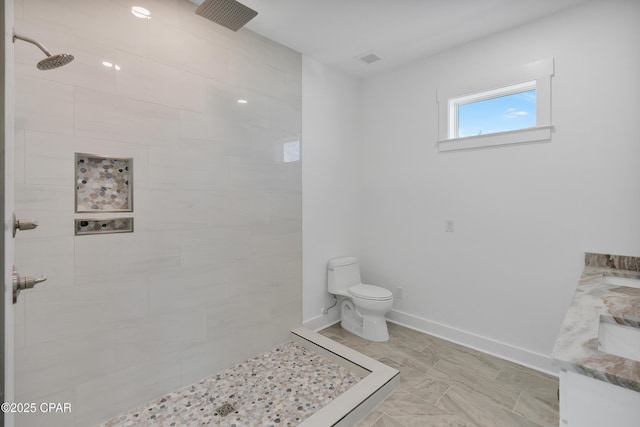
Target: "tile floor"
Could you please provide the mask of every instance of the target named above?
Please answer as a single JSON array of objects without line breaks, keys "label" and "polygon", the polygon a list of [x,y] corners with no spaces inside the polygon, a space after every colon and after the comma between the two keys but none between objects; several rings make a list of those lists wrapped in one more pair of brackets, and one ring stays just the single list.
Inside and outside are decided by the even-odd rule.
[{"label": "tile floor", "polygon": [[508,361],[394,324],[389,323],[390,340],[385,343],[377,343],[364,340],[344,330],[337,324],[319,332],[324,335],[399,370],[401,381],[395,392],[373,410],[357,427],[441,427],[537,427],[558,426],[557,378],[539,372]]}]

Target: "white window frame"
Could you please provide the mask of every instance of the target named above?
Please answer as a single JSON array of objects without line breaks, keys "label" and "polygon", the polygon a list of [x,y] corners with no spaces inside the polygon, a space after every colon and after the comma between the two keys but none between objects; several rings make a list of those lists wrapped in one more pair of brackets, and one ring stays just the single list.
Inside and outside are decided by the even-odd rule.
[{"label": "white window frame", "polygon": [[[514,69],[497,72],[474,73],[472,77],[458,83],[453,88],[439,88],[437,98],[439,119],[438,146],[439,151],[445,151],[486,147],[500,145],[541,141],[550,141],[553,127],[551,120],[551,78],[554,74],[554,59],[550,58],[521,66]],[[536,126],[501,132],[463,137],[458,137],[457,109],[458,105],[498,97],[536,88]]]}]

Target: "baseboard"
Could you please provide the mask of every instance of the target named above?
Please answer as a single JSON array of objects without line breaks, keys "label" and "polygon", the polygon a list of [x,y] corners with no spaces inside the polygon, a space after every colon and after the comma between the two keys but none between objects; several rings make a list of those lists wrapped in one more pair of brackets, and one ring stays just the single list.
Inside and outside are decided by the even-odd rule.
[{"label": "baseboard", "polygon": [[303,326],[315,332],[326,328],[336,323],[340,322],[340,314],[337,310],[334,312],[330,312],[325,315],[320,315],[307,320],[303,322]]},{"label": "baseboard", "polygon": [[557,377],[559,369],[552,364],[552,360],[550,356],[531,351],[446,325],[393,309],[386,316],[389,321],[407,327],[468,347],[484,352]]}]

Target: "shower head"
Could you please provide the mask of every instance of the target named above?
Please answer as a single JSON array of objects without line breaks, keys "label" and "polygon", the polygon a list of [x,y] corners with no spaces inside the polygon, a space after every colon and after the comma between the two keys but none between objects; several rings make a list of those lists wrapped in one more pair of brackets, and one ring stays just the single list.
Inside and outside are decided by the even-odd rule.
[{"label": "shower head", "polygon": [[74,60],[74,56],[69,54],[59,54],[53,55],[41,44],[35,40],[28,37],[23,36],[19,35],[14,32],[13,37],[14,43],[16,39],[22,40],[33,44],[43,51],[47,57],[37,63],[37,68],[41,70],[49,70],[57,68],[65,65],[69,63]]},{"label": "shower head", "polygon": [[196,14],[204,17],[233,31],[237,31],[257,15],[258,12],[242,4],[235,0],[205,0],[196,10]]},{"label": "shower head", "polygon": [[74,60],[74,56],[69,54],[62,53],[62,54],[51,55],[37,63],[37,68],[41,70],[48,70],[57,68],[65,65],[69,63]]}]

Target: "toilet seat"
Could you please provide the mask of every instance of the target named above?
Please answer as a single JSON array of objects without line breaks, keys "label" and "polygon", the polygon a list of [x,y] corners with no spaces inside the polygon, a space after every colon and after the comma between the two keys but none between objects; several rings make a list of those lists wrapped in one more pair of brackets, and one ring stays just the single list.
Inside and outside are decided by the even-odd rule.
[{"label": "toilet seat", "polygon": [[358,298],[369,300],[378,301],[386,301],[392,299],[393,296],[391,292],[388,290],[379,286],[363,284],[359,284],[349,287],[348,291],[353,297]]}]

